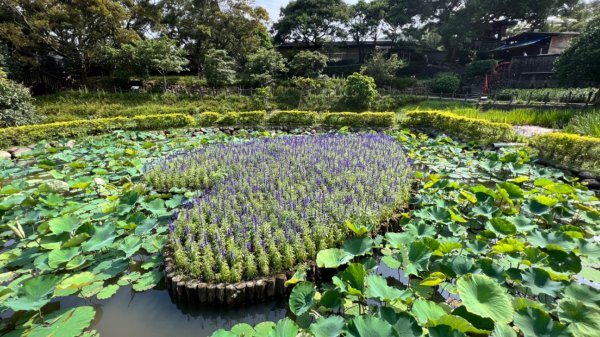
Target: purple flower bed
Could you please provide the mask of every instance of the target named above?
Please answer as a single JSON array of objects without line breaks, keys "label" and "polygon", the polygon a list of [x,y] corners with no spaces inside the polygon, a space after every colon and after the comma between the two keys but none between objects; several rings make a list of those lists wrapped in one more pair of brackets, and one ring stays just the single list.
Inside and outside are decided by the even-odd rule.
[{"label": "purple flower bed", "polygon": [[169,226],[170,243],[177,266],[183,274],[205,281],[232,282],[259,277],[290,269],[315,258],[319,250],[339,246],[348,234],[344,222],[348,220],[355,222],[377,224],[394,213],[407,199],[413,172],[401,143],[389,136],[376,134],[346,135],[301,136],[269,138],[250,142],[214,144],[192,151],[175,154],[152,162],[146,168],[146,180],[155,187],[164,190],[174,187],[202,190],[202,194],[190,203],[182,206]]}]

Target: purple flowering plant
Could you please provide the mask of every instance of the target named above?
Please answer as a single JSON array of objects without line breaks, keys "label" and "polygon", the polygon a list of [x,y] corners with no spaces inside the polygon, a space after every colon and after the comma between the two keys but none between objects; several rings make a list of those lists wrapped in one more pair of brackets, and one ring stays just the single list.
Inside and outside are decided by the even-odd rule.
[{"label": "purple flowering plant", "polygon": [[236,282],[293,269],[300,264],[314,260],[318,251],[339,246],[348,237],[348,230],[344,224],[346,220],[375,225],[391,216],[407,201],[413,173],[412,167],[401,143],[389,136],[381,134],[355,134],[347,135],[292,136],[269,138],[239,143],[217,143],[190,151],[181,152],[150,162],[145,168],[145,180],[157,189],[185,188],[200,191],[199,196],[180,208],[169,225],[169,244],[180,272],[200,280],[220,282]]}]

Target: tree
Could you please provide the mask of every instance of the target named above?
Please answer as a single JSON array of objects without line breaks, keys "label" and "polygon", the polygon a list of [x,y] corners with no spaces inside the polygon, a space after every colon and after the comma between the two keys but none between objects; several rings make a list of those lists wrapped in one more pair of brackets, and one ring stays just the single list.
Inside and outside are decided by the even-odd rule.
[{"label": "tree", "polygon": [[284,57],[276,50],[274,49],[261,48],[254,53],[248,56],[248,60],[246,66],[246,71],[250,78],[261,86],[269,85],[279,73],[284,73],[288,71]]},{"label": "tree", "polygon": [[378,85],[389,85],[395,77],[397,71],[405,65],[404,61],[398,58],[397,54],[393,54],[387,59],[381,51],[375,51],[370,58],[361,69],[362,74],[372,77]]},{"label": "tree", "polygon": [[293,0],[281,9],[280,20],[273,25],[273,30],[275,33],[275,40],[280,43],[291,41],[304,43],[307,46],[315,46],[320,47],[326,40],[344,36],[345,32],[341,25],[346,21],[348,15],[348,8],[343,0]]},{"label": "tree", "polygon": [[431,9],[430,2],[434,2],[434,0],[427,1],[417,0],[381,0],[383,3],[384,13],[382,25],[382,30],[388,39],[390,39],[393,43],[397,43],[403,39],[409,38],[416,32],[422,30],[416,26],[422,24],[417,18],[425,18],[431,16]]},{"label": "tree", "polygon": [[88,69],[93,65],[101,64],[105,56],[105,49],[137,38],[137,33],[122,24],[129,19],[129,13],[121,1],[109,0],[79,0],[71,1],[49,0],[7,0],[0,3],[0,39],[7,42],[13,50],[18,60],[38,68],[49,55],[62,59],[69,73],[78,76],[81,81],[86,79]]},{"label": "tree", "polygon": [[373,78],[359,73],[355,73],[347,77],[345,84],[344,90],[347,102],[359,110],[367,108],[377,99],[378,93],[375,82]]},{"label": "tree", "polygon": [[166,91],[166,74],[170,72],[181,72],[189,62],[185,57],[186,51],[178,47],[175,41],[166,37],[156,39],[139,40],[131,43],[122,45],[119,49],[110,49],[116,68],[117,74],[123,77],[128,77],[132,75],[136,75],[148,78],[153,70],[162,75],[164,88]]},{"label": "tree", "polygon": [[467,58],[469,53],[472,40],[490,30],[495,23],[506,21],[518,21],[527,25],[531,30],[543,28],[548,18],[552,15],[557,13],[561,8],[575,4],[579,0],[523,0],[519,1],[509,0],[481,0],[477,1],[457,0],[442,1],[430,0],[426,2],[429,6],[424,15],[420,19],[428,22],[428,26],[441,35],[445,49],[448,53],[448,59],[453,61],[460,57]]},{"label": "tree", "polygon": [[220,49],[224,50],[239,63],[243,62],[248,54],[255,52],[258,48],[271,46],[270,38],[265,25],[269,18],[265,9],[259,6],[254,6],[252,0],[161,0],[160,5],[163,10],[162,23],[164,27],[163,32],[174,39],[187,49],[199,73],[202,71],[202,64],[206,52],[211,49]]},{"label": "tree", "polygon": [[204,60],[204,66],[206,79],[209,86],[216,87],[231,85],[236,79],[235,63],[225,50],[213,49],[207,50]]},{"label": "tree", "polygon": [[326,66],[329,58],[325,55],[317,51],[301,51],[295,55],[290,63],[290,67],[296,75],[304,77],[318,77],[322,72]]},{"label": "tree", "polygon": [[357,43],[359,51],[359,62],[362,63],[365,55],[363,46],[365,41],[370,38],[376,41],[382,18],[384,15],[384,2],[381,0],[376,0],[371,2],[367,2],[364,0],[360,0],[355,5],[350,6],[350,18],[348,24],[348,31],[353,40]]},{"label": "tree", "polygon": [[600,83],[600,16],[597,16],[589,22],[581,34],[572,40],[570,47],[561,54],[555,62],[555,68],[556,74],[561,83],[566,84],[575,84],[588,81]]}]

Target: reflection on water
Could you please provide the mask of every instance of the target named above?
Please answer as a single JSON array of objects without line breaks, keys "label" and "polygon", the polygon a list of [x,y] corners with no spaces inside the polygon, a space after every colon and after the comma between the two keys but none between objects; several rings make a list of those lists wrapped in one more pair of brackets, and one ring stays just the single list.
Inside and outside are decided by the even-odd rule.
[{"label": "reflection on water", "polygon": [[189,308],[177,305],[172,302],[168,292],[164,289],[155,289],[140,293],[133,292],[130,287],[122,287],[112,298],[103,301],[95,300],[88,302],[76,297],[61,300],[61,307],[68,307],[89,304],[96,308],[96,319],[92,326],[104,337],[145,337],[172,336],[183,337],[192,336],[196,337],[209,336],[216,330],[220,328],[228,329],[239,322],[247,323],[253,326],[264,321],[276,321],[286,316],[286,298],[274,301],[234,308],[221,308],[217,307]]}]

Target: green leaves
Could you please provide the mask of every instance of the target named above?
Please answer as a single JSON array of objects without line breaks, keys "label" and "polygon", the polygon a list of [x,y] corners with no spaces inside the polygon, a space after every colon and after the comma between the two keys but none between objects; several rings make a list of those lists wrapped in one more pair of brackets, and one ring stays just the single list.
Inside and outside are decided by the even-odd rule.
[{"label": "green leaves", "polygon": [[309,310],[313,305],[314,297],[316,292],[315,288],[313,284],[309,282],[299,282],[293,289],[289,299],[289,305],[290,309],[296,316],[300,316]]},{"label": "green leaves", "polygon": [[115,240],[116,236],[114,232],[116,228],[112,225],[105,225],[101,227],[100,226],[96,227],[96,231],[90,240],[82,244],[83,250],[87,252],[100,250],[105,248],[109,246]]},{"label": "green leaves", "polygon": [[354,256],[344,250],[335,248],[320,250],[317,255],[316,262],[318,267],[323,268],[336,268],[349,262]]},{"label": "green leaves", "polygon": [[323,316],[318,318],[315,322],[310,325],[309,329],[312,334],[316,337],[335,337],[339,336],[343,329],[345,324],[344,318],[338,316],[323,317]]},{"label": "green leaves", "polygon": [[554,297],[558,296],[564,286],[559,282],[552,281],[548,272],[542,269],[538,268],[532,268],[522,272],[523,284],[532,291],[533,294],[536,295],[545,294]]},{"label": "green leaves", "polygon": [[406,293],[400,289],[388,286],[387,281],[382,277],[378,275],[369,275],[366,279],[367,287],[366,296],[370,298],[374,298],[378,299],[382,301],[396,301],[402,299]]},{"label": "green leaves", "polygon": [[538,308],[529,307],[518,310],[515,314],[514,322],[522,331],[525,337],[566,337],[571,336],[565,325],[556,322],[552,320],[549,314]]},{"label": "green leaves", "polygon": [[589,307],[582,302],[569,298],[563,298],[558,304],[558,315],[562,323],[568,323],[568,330],[572,333],[574,337],[592,337],[597,335],[600,330],[600,312],[597,307],[596,309]]},{"label": "green leaves", "polygon": [[348,324],[347,332],[349,336],[358,337],[388,337],[393,335],[393,329],[391,325],[385,321],[376,317],[372,316],[360,316],[351,320]]},{"label": "green leaves", "polygon": [[83,331],[88,328],[95,315],[94,307],[86,306],[76,308],[59,310],[46,316],[44,324],[34,326],[31,330],[28,336],[33,337],[45,337],[49,336],[72,337],[80,336]]},{"label": "green leaves", "polygon": [[488,317],[499,323],[508,323],[512,321],[512,317],[513,309],[510,297],[502,287],[495,280],[484,275],[472,274],[459,278],[457,282],[457,290],[464,305],[468,311],[483,317]]},{"label": "green leaves", "polygon": [[66,233],[70,233],[76,230],[80,226],[80,221],[77,217],[69,215],[65,215],[58,218],[55,218],[49,221],[49,227],[53,234],[57,234]]},{"label": "green leaves", "polygon": [[42,275],[25,280],[20,288],[19,287],[14,297],[7,300],[4,304],[9,308],[16,311],[21,310],[38,310],[50,301],[53,292],[56,286],[60,281],[59,276],[49,275]]}]

